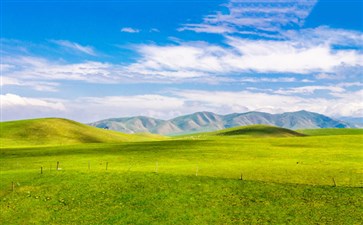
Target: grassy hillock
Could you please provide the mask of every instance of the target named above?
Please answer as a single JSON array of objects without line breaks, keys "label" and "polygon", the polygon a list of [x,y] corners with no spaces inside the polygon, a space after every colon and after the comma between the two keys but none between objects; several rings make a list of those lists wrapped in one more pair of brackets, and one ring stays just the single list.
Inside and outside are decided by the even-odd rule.
[{"label": "grassy hillock", "polygon": [[287,129],[279,127],[264,125],[250,125],[252,126],[247,126],[237,127],[226,129],[211,133],[214,135],[223,136],[236,136],[241,135],[245,136],[262,137],[288,137],[301,136],[305,136],[305,135],[292,130]]},{"label": "grassy hillock", "polygon": [[40,119],[24,120],[5,122],[0,123],[0,135],[1,147],[6,147],[44,145],[61,145],[87,143],[109,143],[129,141],[148,141],[157,139],[161,139],[161,136],[144,134],[131,135],[113,131],[96,128],[70,120],[57,118],[47,118],[45,119]]},{"label": "grassy hillock", "polygon": [[284,128],[267,125],[251,125],[247,126],[243,126],[230,128],[212,132],[196,133],[185,135],[180,136],[176,138],[199,138],[197,139],[204,138],[229,137],[234,137],[238,138],[240,137],[245,138],[243,137],[249,138],[247,137],[255,138],[272,137],[270,138],[279,137],[299,137],[306,136],[305,134]]}]

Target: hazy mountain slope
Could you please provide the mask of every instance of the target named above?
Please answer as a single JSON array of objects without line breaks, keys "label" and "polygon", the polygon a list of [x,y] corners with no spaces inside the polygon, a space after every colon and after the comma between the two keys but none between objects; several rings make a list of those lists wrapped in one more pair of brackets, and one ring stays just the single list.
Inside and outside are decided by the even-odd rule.
[{"label": "hazy mountain slope", "polygon": [[171,122],[177,126],[178,128],[184,132],[194,132],[207,131],[224,129],[225,128],[223,120],[223,116],[218,115],[210,112],[198,112],[196,113],[175,118],[169,121]]},{"label": "hazy mountain slope", "polygon": [[348,123],[352,126],[358,128],[363,128],[363,117],[342,117],[337,120],[339,120],[344,121]]},{"label": "hazy mountain slope", "polygon": [[274,120],[274,115],[266,113],[260,112],[246,112],[248,113],[235,114],[231,114],[224,116],[223,121],[224,119],[224,127],[226,128],[240,126],[244,126],[257,124],[274,125],[275,125]]},{"label": "hazy mountain slope", "polygon": [[298,111],[279,114],[273,114],[258,112],[237,113],[225,115],[220,115],[209,112],[199,112],[188,115],[181,116],[170,120],[160,120],[148,117],[135,117],[114,119],[110,119],[92,123],[93,126],[120,131],[128,133],[147,132],[166,135],[188,134],[189,133],[214,131],[232,127],[262,124],[276,126],[291,129],[303,129],[326,128],[344,128],[355,127],[354,125],[327,117],[323,115],[306,111]]},{"label": "hazy mountain slope", "polygon": [[286,113],[280,114],[277,119],[275,124],[278,126],[292,129],[321,128],[343,128],[348,127],[350,126],[346,123],[332,119],[326,116],[319,114],[306,111],[297,111],[299,112]]}]

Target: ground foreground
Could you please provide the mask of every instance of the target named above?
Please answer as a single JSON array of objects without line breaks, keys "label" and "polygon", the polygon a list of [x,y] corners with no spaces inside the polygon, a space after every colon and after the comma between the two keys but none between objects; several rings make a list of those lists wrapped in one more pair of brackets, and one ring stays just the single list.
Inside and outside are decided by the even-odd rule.
[{"label": "ground foreground", "polygon": [[363,224],[363,136],[361,132],[347,130],[343,133],[326,131],[323,136],[271,136],[249,135],[241,135],[233,130],[237,135],[215,135],[197,134],[161,141],[83,144],[56,146],[37,146],[5,147],[1,149],[0,167],[1,171],[0,192],[0,216],[3,224]]}]

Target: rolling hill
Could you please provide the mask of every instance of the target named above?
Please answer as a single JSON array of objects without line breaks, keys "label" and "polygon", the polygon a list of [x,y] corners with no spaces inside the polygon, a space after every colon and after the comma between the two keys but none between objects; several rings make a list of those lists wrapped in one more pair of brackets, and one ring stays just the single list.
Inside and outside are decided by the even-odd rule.
[{"label": "rolling hill", "polygon": [[302,137],[308,135],[299,132],[284,128],[274,126],[266,125],[249,125],[247,126],[242,126],[224,129],[216,131],[196,133],[179,136],[178,138],[184,139],[185,138],[190,139],[188,138],[195,139],[201,139],[211,137],[211,138],[218,137],[255,137],[259,138],[270,137]]},{"label": "rolling hill", "polygon": [[328,128],[345,128],[356,127],[352,124],[330,118],[321,114],[305,111],[299,111],[297,112],[290,112],[279,114],[272,114],[260,112],[234,113],[235,114],[221,115],[215,114],[211,112],[199,112],[174,118],[169,120],[161,120],[143,116],[135,117],[108,119],[92,123],[90,125],[101,128],[119,131],[126,133],[148,132],[156,134],[169,135],[178,135],[201,132],[206,132],[219,130],[227,128],[259,124],[263,124],[291,129],[305,129]]},{"label": "rolling hill", "polygon": [[47,118],[45,119],[40,119],[24,120],[4,122],[0,123],[0,139],[1,147],[27,146],[42,145],[60,145],[84,143],[109,143],[131,141],[145,141],[158,139],[162,137],[157,135],[147,134],[138,134],[132,135],[93,127],[70,120],[57,118]]},{"label": "rolling hill", "polygon": [[238,127],[226,129],[215,132],[214,135],[221,136],[244,136],[263,137],[282,137],[305,136],[305,135],[295,131],[284,128],[277,127],[273,126],[261,125],[252,125],[248,126]]}]

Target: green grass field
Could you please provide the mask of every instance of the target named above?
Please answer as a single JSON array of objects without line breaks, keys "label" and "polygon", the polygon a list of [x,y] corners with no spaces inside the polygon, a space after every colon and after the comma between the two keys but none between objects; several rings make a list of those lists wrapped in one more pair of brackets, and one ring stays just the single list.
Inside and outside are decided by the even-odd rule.
[{"label": "green grass field", "polygon": [[[90,140],[79,143],[68,142],[62,145],[50,136],[45,140],[40,138],[35,143],[32,136],[28,140],[22,139],[10,132],[2,123],[3,134],[0,140],[6,139],[8,144],[2,145],[0,161],[0,218],[3,224],[363,224],[363,135],[361,130],[348,130],[330,131],[322,129],[320,134],[316,131],[301,131],[297,133],[270,127],[261,127],[235,128],[207,134],[197,134],[165,139],[158,136],[133,135],[127,140],[108,140],[103,143],[86,143]],[[56,170],[57,161],[60,169]]]}]

